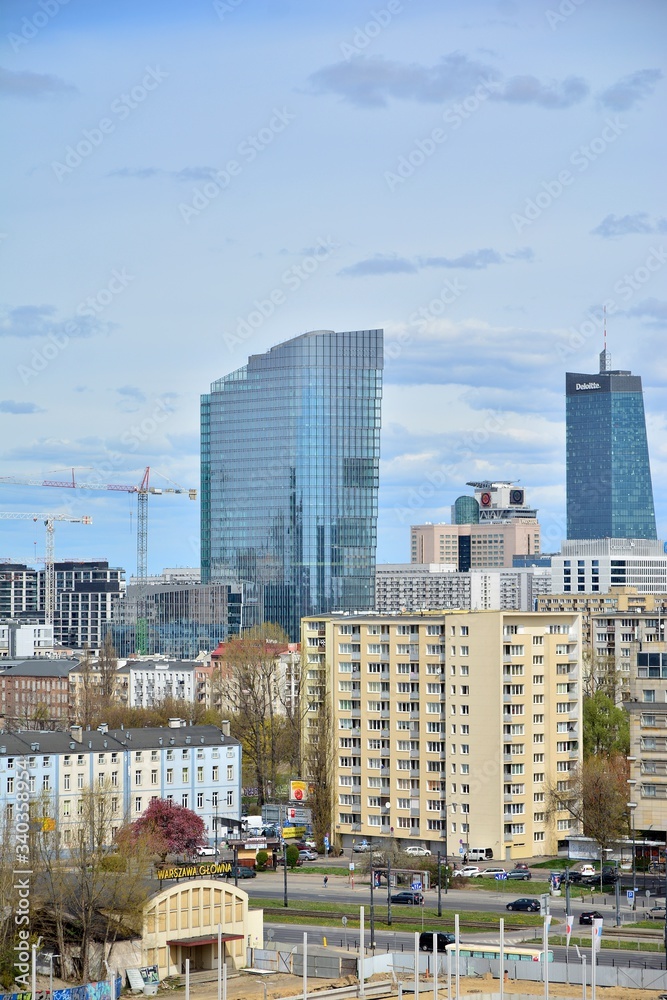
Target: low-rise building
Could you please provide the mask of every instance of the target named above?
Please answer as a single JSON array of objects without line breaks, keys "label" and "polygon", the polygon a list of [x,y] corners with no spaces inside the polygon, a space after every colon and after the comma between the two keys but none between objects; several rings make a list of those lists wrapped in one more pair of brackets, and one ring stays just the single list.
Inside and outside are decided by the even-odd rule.
[{"label": "low-rise building", "polygon": [[31,658],[14,660],[6,659],[0,660],[0,717],[3,729],[8,731],[52,729],[66,727],[73,719],[74,708],[70,688],[69,672],[78,661],[64,659]]},{"label": "low-rise building", "polygon": [[577,614],[486,611],[390,615],[366,614],[328,615],[303,619],[302,641],[304,661],[304,744],[319,741],[323,728],[323,706],[327,703],[332,719],[331,755],[334,779],[331,825],[337,841],[349,847],[356,838],[399,838],[405,845],[419,841],[434,850],[461,856],[472,848],[490,848],[497,859],[510,860],[557,852],[558,841],[579,830],[566,812],[547,822],[546,794],[549,787],[569,782],[569,771],[581,762],[581,663],[580,620]]},{"label": "low-rise building", "polygon": [[105,725],[90,731],[73,725],[69,732],[22,731],[0,734],[0,797],[8,821],[13,818],[16,807],[18,770],[27,770],[31,794],[41,813],[40,819],[55,822],[64,851],[71,845],[82,814],[84,795],[94,793],[104,797],[105,812],[109,817],[108,843],[123,824],[138,819],[153,799],[165,799],[196,811],[204,820],[210,842],[226,835],[241,819],[241,744],[216,726],[189,726],[179,719],[172,719],[168,727],[109,730]]}]

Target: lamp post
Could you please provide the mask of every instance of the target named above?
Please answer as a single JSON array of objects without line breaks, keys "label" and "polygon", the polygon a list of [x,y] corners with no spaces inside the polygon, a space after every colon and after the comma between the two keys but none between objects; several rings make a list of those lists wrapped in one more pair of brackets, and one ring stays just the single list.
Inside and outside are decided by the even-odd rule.
[{"label": "lamp post", "polygon": [[[48,957],[49,961],[49,1000],[53,1000],[53,962],[55,958],[60,958],[60,954],[49,953],[47,957]],[[114,1000],[113,995],[110,1000]]]},{"label": "lamp post", "polygon": [[438,881],[437,886],[438,891],[437,904],[437,913],[438,917],[442,917],[441,890],[441,854],[439,850],[437,853],[437,877]]},{"label": "lamp post", "polygon": [[373,950],[375,947],[375,923],[374,900],[374,882],[375,878],[373,862],[374,849],[371,841],[370,850],[370,933],[370,946]]},{"label": "lamp post", "polygon": [[283,838],[283,857],[284,879],[284,893],[283,904],[286,909],[288,906],[288,900],[287,877],[287,843]]},{"label": "lamp post", "polygon": [[633,893],[633,910],[636,910],[636,857],[635,832],[634,811],[637,807],[637,802],[628,802],[627,807],[630,811],[632,839],[632,871]]}]

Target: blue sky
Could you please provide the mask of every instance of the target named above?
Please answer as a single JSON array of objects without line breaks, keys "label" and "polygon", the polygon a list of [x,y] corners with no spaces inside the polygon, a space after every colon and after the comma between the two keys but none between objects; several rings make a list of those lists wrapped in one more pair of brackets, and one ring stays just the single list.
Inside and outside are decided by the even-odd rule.
[{"label": "blue sky", "polygon": [[[666,536],[667,434],[663,404],[667,370],[667,206],[664,198],[665,6],[658,0],[630,4],[607,0],[472,0],[464,5],[446,0],[342,0],[328,4],[297,0],[227,0],[154,3],[6,0],[0,37],[0,93],[12,156],[2,159],[8,196],[0,223],[3,284],[1,303],[0,476],[66,478],[58,470],[76,467],[79,480],[137,484],[146,465],[183,487],[199,486],[199,395],[216,379],[278,342],[312,329],[385,328],[386,348],[378,559],[407,560],[409,524],[449,519],[449,506],[471,478],[519,479],[540,512],[546,549],[555,550],[564,534],[564,371],[596,372],[604,304],[614,365],[643,375],[659,535]],[[94,524],[58,526],[55,549],[60,557],[103,557],[134,571],[134,499],[127,494],[2,487],[0,509],[89,514]],[[168,494],[150,501],[149,569],[198,564],[198,504]],[[28,559],[43,554],[44,530],[38,523],[1,521],[0,558]]]}]

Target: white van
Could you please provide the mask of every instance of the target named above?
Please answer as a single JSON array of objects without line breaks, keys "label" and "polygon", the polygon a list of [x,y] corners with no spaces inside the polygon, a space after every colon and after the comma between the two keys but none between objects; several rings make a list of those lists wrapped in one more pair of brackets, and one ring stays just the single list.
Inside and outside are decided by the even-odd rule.
[{"label": "white van", "polygon": [[468,852],[468,862],[484,861],[493,859],[493,850],[490,848],[471,848]]}]

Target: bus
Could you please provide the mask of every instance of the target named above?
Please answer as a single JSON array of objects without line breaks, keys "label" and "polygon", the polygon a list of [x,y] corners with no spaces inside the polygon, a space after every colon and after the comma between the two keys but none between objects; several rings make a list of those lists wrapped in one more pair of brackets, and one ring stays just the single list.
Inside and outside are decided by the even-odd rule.
[{"label": "bus", "polygon": [[[500,960],[501,950],[499,945],[476,943],[463,943],[459,942],[459,957],[478,959]],[[544,950],[537,948],[527,948],[517,947],[508,943],[503,950],[503,961],[522,961],[542,962],[544,958]],[[456,944],[448,944],[445,949],[448,955],[456,956]],[[553,962],[553,951],[547,950],[547,962]]]}]

